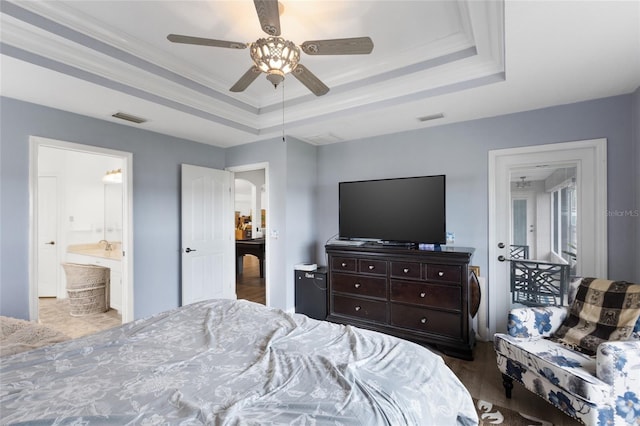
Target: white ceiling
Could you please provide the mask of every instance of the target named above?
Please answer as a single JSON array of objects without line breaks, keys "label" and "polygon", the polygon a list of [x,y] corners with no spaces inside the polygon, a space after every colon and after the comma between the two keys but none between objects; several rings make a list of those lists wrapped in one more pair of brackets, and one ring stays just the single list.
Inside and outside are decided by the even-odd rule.
[{"label": "white ceiling", "polygon": [[[1,1],[1,95],[218,146],[227,147],[279,136],[283,133],[318,145],[634,92],[640,84],[640,1],[483,1],[477,0],[417,1],[337,1],[283,0],[282,36],[299,44],[307,40],[370,36],[375,46],[371,55],[302,56],[301,62],[332,89],[326,96],[316,97],[290,75],[276,91],[262,75],[244,92],[236,94],[228,90],[252,64],[247,49],[240,50],[169,43],[165,35],[173,33],[249,43],[263,36],[252,0],[66,1]],[[136,126],[110,116],[119,111],[142,117],[149,121]],[[417,118],[442,113],[445,117],[423,122]]]}]

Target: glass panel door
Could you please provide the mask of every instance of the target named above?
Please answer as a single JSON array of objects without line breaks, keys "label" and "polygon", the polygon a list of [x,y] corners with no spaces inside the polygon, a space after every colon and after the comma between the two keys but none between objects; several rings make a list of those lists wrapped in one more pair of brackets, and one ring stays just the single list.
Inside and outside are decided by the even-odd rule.
[{"label": "glass panel door", "polygon": [[[535,146],[494,150],[489,152],[489,241],[487,336],[506,330],[509,309],[514,305],[511,274],[511,267],[522,259],[512,254],[512,245],[522,240],[521,224],[516,226],[520,233],[514,232],[513,199],[527,199],[527,245],[531,253],[526,258],[530,263],[535,261],[532,268],[522,268],[524,278],[532,277],[543,266],[543,262],[568,265],[571,273],[580,276],[607,276],[607,219],[603,212],[607,210],[606,138],[584,141],[566,142]],[[534,174],[548,168],[546,177],[540,178]],[[564,209],[566,216],[563,223],[562,215],[563,207],[562,191],[565,187]],[[570,169],[576,167],[574,183]],[[537,188],[541,179],[545,182],[543,188]],[[543,280],[540,285],[547,285]]]},{"label": "glass panel door", "polygon": [[539,165],[511,170],[511,210],[512,229],[510,243],[510,290],[512,303],[528,305],[561,305],[566,303],[566,292],[570,275],[575,272],[577,260],[577,237],[576,179],[577,167],[571,163],[564,165]]}]

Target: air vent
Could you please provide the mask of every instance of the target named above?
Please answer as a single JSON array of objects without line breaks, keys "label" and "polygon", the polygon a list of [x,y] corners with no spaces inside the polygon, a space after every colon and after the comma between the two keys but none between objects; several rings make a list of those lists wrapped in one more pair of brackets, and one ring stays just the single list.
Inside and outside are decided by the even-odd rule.
[{"label": "air vent", "polygon": [[138,124],[140,124],[145,122],[148,120],[139,117],[133,116],[133,115],[121,112],[118,112],[114,114],[113,113],[112,117],[124,120]]},{"label": "air vent", "polygon": [[332,133],[322,133],[324,134],[319,134],[307,137],[304,139],[308,142],[315,145],[331,144],[343,141],[344,139]]},{"label": "air vent", "polygon": [[419,121],[424,122],[437,119],[444,118],[444,114],[442,113],[436,113],[438,114],[426,115],[428,116],[418,117],[418,119]]}]

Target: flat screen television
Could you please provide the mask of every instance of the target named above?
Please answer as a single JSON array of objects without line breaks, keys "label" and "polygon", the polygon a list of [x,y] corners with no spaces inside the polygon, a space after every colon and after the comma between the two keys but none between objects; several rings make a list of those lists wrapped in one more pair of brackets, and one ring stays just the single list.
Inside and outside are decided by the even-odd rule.
[{"label": "flat screen television", "polygon": [[446,244],[446,182],[445,175],[426,176],[345,182],[339,182],[339,238],[354,240],[373,240],[385,243],[403,243]]}]

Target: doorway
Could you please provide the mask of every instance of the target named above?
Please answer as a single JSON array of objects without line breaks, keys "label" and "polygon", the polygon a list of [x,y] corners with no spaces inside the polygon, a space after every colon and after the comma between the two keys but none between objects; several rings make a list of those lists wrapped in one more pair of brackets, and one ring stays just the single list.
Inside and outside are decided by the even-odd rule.
[{"label": "doorway", "polygon": [[[132,198],[131,167],[133,154],[124,152],[39,137],[30,137],[30,177],[31,209],[30,232],[30,319],[41,320],[41,296],[47,307],[46,315],[57,315],[60,310],[55,301],[67,303],[66,278],[61,264],[65,262],[96,264],[110,268],[110,285],[105,292],[111,303],[116,308],[107,312],[104,317],[96,317],[96,324],[91,324],[89,316],[75,319],[69,315],[60,319],[59,323],[94,332],[106,327],[112,327],[116,317],[119,324],[133,320]],[[104,248],[109,258],[74,251],[84,245]],[[73,338],[78,335],[74,329]]]},{"label": "doorway", "polygon": [[236,295],[238,299],[243,299],[267,305],[268,254],[267,222],[270,215],[268,209],[268,180],[267,167],[264,163],[248,166],[229,168],[235,175],[234,205],[236,229]]},{"label": "doorway", "polygon": [[[566,286],[571,277],[592,276],[607,276],[607,240],[606,217],[602,212],[606,211],[606,139],[599,139],[490,151],[489,156],[489,285],[488,335],[506,330],[507,313],[511,306],[522,304],[564,304],[566,300]],[[541,277],[545,280],[543,284],[553,290],[549,293],[531,293],[528,288],[520,287]]]}]

